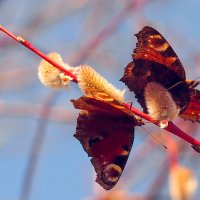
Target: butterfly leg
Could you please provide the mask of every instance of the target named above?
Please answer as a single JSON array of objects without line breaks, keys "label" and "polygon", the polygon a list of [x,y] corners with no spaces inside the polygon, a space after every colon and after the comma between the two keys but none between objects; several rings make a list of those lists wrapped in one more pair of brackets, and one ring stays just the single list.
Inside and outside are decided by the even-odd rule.
[{"label": "butterfly leg", "polygon": [[127,102],[127,105],[130,104],[129,109],[131,110],[133,103],[134,102]]}]

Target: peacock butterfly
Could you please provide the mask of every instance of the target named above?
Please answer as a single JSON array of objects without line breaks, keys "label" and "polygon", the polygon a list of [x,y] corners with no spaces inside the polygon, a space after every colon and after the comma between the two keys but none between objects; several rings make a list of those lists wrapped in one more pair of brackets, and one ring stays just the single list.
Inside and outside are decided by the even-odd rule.
[{"label": "peacock butterfly", "polygon": [[134,127],[142,125],[143,123],[140,118],[136,117],[130,110],[126,108],[120,103],[111,97],[104,93],[95,93],[95,96],[91,97],[83,96],[76,100],[71,100],[75,108],[81,110],[78,117],[75,137],[79,140],[89,157],[92,157],[91,161],[94,167],[97,174],[96,182],[98,182],[104,189],[108,190],[114,187],[118,181],[123,171],[129,156],[132,146],[134,139]]},{"label": "peacock butterfly", "polygon": [[[132,55],[133,61],[128,64],[125,69],[124,75],[121,79],[128,87],[131,91],[135,92],[135,96],[145,112],[152,114],[159,112],[158,119],[166,114],[166,112],[173,114],[173,112],[184,119],[194,122],[200,122],[200,91],[194,88],[200,83],[196,81],[186,80],[185,71],[179,59],[169,44],[159,32],[152,28],[145,26],[136,36],[138,41]],[[176,110],[171,109],[175,105]],[[172,119],[172,115],[168,120]],[[157,111],[155,110],[157,105]]]}]

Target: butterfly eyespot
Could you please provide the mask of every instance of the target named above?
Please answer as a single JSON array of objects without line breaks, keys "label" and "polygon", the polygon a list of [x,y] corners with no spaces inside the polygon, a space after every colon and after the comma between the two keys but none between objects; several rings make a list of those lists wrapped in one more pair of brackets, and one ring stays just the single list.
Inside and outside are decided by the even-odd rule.
[{"label": "butterfly eyespot", "polygon": [[122,172],[122,170],[118,165],[112,164],[110,164],[106,166],[102,172],[102,178],[104,182],[104,183],[108,184],[112,184],[116,182],[119,178]]}]

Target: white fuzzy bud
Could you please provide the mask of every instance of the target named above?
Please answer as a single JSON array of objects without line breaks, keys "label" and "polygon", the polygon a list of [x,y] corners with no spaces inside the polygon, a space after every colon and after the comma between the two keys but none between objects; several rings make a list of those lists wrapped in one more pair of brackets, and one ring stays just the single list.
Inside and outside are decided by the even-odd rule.
[{"label": "white fuzzy bud", "polygon": [[[42,83],[46,86],[53,88],[62,88],[67,87],[72,79],[68,76],[52,65],[45,60],[42,60],[38,68],[38,76],[41,82]],[[64,63],[61,56],[57,53],[51,53],[47,55],[47,56],[56,62],[61,65],[68,70],[71,71],[75,70],[75,68],[70,67],[68,64]]]},{"label": "white fuzzy bud", "polygon": [[149,82],[145,88],[144,93],[145,100],[148,112],[153,118],[159,121],[160,121],[160,126],[161,128],[165,128],[168,124],[168,122],[174,120],[178,115],[180,110],[177,107],[177,106],[170,93],[165,87],[160,84],[156,82]]}]

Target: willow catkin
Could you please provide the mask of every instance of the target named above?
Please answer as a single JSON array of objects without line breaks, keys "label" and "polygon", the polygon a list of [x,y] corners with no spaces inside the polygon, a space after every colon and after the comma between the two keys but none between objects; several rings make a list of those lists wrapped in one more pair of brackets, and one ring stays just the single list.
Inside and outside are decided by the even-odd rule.
[{"label": "willow catkin", "polygon": [[164,121],[171,121],[175,119],[178,115],[179,114],[179,110],[169,91],[164,87],[160,84],[156,82],[149,82],[145,88],[144,93],[145,100],[148,112],[153,118],[161,122]]},{"label": "willow catkin", "polygon": [[[49,63],[47,61],[43,59],[40,63],[38,69],[38,76],[42,84],[43,84],[46,86],[53,88],[61,88],[66,87],[68,86],[70,81],[71,81],[71,78]],[[57,53],[54,52],[47,55],[47,56],[56,62],[61,65],[68,70],[72,69],[71,68],[70,66],[64,63],[61,56]]]},{"label": "willow catkin", "polygon": [[86,96],[91,96],[91,97],[95,96],[96,93],[104,93],[108,95],[118,101],[122,102],[124,98],[124,92],[126,91],[122,91],[117,89],[105,79],[97,73],[94,69],[87,65],[82,65],[79,67],[78,76],[77,74],[78,82],[79,86]]}]

